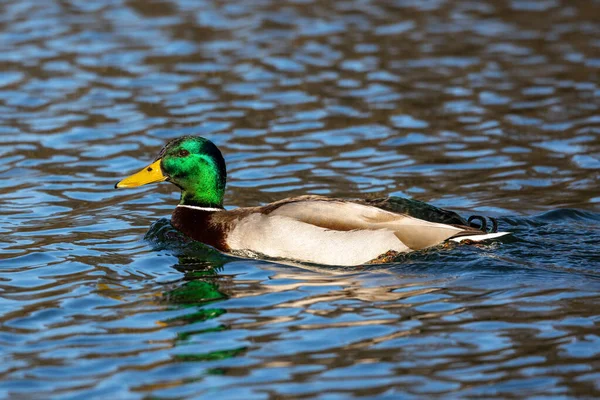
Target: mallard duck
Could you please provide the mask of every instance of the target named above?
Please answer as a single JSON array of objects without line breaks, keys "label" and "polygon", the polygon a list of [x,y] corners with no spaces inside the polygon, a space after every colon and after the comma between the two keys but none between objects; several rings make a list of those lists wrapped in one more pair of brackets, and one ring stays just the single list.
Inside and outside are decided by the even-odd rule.
[{"label": "mallard duck", "polygon": [[226,181],[226,165],[220,150],[209,140],[202,137],[184,136],[170,141],[165,145],[152,163],[138,172],[118,182],[115,188],[126,188],[164,181],[171,182],[181,190],[181,198],[171,217],[172,225],[187,236],[227,253],[250,254],[272,258],[326,265],[351,266],[367,263],[386,253],[402,253],[438,245],[445,241],[469,239],[476,241],[503,236],[505,232],[489,233],[471,226],[431,222],[401,213],[391,212],[364,202],[343,200],[313,195],[288,198],[259,207],[248,207],[225,210],[223,204]]}]

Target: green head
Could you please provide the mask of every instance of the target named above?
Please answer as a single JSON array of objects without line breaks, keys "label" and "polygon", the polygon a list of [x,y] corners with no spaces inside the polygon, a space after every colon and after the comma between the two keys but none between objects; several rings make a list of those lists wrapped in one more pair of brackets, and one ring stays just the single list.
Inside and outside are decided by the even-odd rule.
[{"label": "green head", "polygon": [[218,148],[209,140],[201,137],[185,136],[170,141],[162,149],[152,164],[135,174],[119,182],[115,187],[132,187],[166,180],[181,188],[181,197],[180,204],[207,207],[222,207],[226,181],[226,168],[224,159]]}]

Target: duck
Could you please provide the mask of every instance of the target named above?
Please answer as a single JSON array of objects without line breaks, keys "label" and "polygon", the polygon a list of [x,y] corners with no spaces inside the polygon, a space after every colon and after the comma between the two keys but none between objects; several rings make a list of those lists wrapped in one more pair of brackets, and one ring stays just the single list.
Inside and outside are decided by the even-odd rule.
[{"label": "duck", "polygon": [[447,241],[479,241],[492,239],[505,235],[510,232],[492,232],[465,224],[462,218],[451,220],[455,223],[443,223],[417,218],[406,213],[390,211],[366,201],[331,198],[318,195],[309,195],[287,198],[262,206],[225,209],[223,205],[227,175],[225,160],[221,152],[213,142],[201,136],[183,136],[169,141],[148,166],[118,182],[114,188],[131,188],[153,183],[169,182],[181,190],[180,199],[171,216],[171,225],[185,235],[225,253],[330,266],[356,266],[370,263],[387,254],[398,254],[421,250],[440,245]]}]

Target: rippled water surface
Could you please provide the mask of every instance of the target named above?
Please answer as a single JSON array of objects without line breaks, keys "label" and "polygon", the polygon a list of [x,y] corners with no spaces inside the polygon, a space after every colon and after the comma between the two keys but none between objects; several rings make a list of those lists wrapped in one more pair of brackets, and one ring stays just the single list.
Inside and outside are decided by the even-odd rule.
[{"label": "rippled water surface", "polygon": [[[6,398],[300,398],[599,397],[600,391],[600,4],[598,0],[428,1],[207,0],[0,0],[0,396]],[[391,264],[359,268],[304,268],[226,256],[200,244],[179,242],[167,219],[178,198],[174,186],[163,184],[126,191],[113,190],[114,182],[150,161],[166,140],[185,134],[206,135],[224,151],[229,171],[227,206],[256,205],[303,193],[348,198],[411,197],[466,214],[481,213],[498,217],[501,229],[515,234],[493,244],[432,249],[403,257]]]}]

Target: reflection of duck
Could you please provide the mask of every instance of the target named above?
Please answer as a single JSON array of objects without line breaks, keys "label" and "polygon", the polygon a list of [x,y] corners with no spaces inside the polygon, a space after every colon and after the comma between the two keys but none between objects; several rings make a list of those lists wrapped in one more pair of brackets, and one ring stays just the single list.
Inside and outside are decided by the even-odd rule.
[{"label": "reflection of duck", "polygon": [[208,244],[224,252],[246,252],[280,258],[327,265],[356,265],[368,262],[389,251],[401,253],[437,245],[449,239],[464,239],[479,240],[501,236],[506,233],[488,233],[465,225],[447,224],[427,221],[404,214],[391,212],[363,203],[316,196],[303,196],[286,199],[260,207],[253,207],[224,210],[223,203],[226,179],[226,166],[220,151],[211,141],[201,137],[186,136],[169,141],[160,152],[154,162],[145,168],[116,184],[117,188],[135,187],[154,182],[169,181],[181,189],[181,199],[171,218],[173,226],[195,240]]},{"label": "reflection of duck", "polygon": [[218,275],[219,265],[197,269],[198,265],[195,260],[184,256],[179,256],[179,263],[174,268],[185,274],[183,279],[185,283],[163,293],[163,300],[172,305],[176,305],[180,308],[191,310],[190,312],[157,322],[161,326],[188,326],[192,329],[182,328],[177,329],[177,335],[174,345],[178,346],[182,345],[180,351],[173,355],[174,359],[187,362],[223,360],[237,356],[243,353],[247,349],[246,345],[225,349],[211,350],[199,353],[195,352],[196,348],[185,346],[194,343],[199,335],[224,331],[229,329],[228,325],[207,322],[216,319],[226,313],[226,309],[218,306],[219,302],[230,298],[220,286],[224,277]]}]

